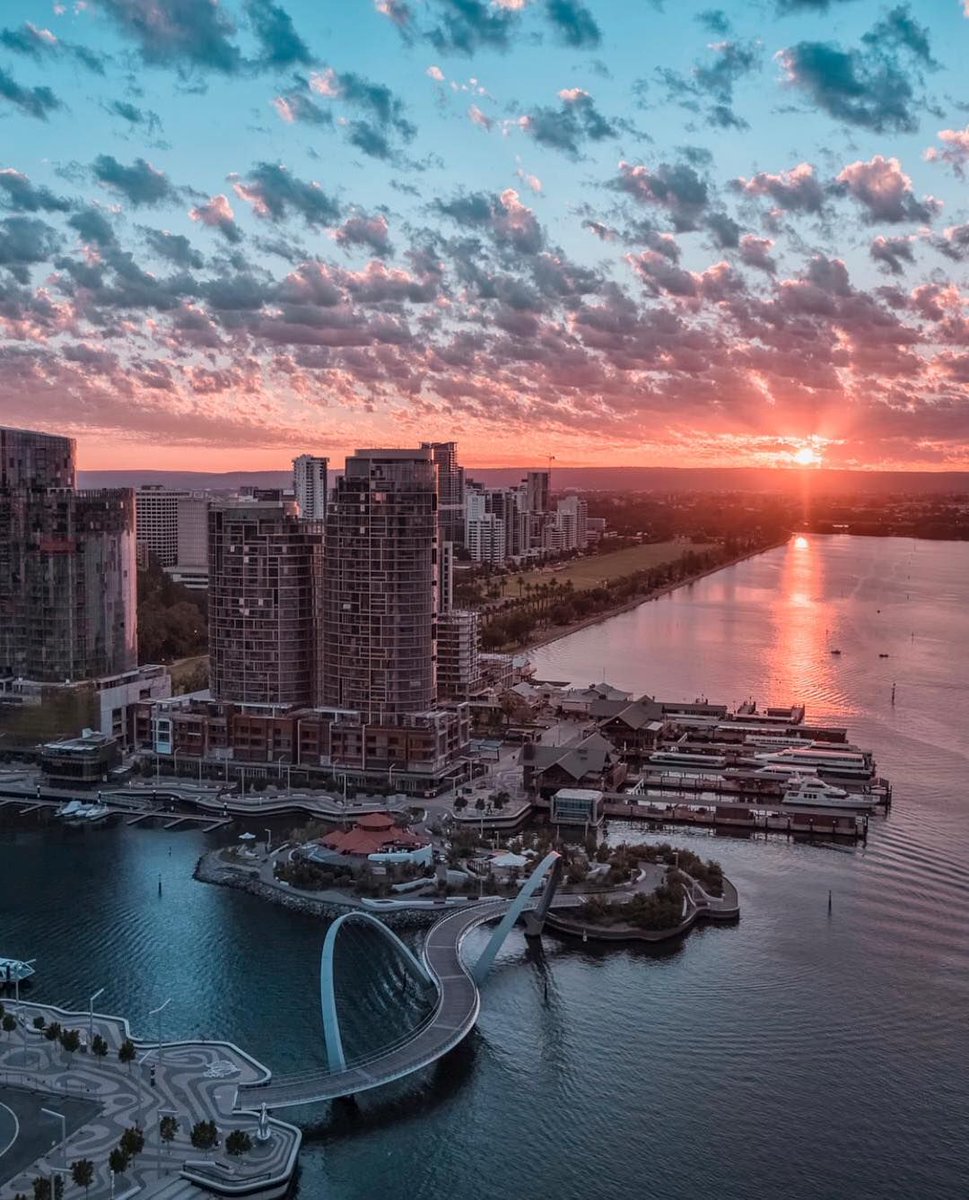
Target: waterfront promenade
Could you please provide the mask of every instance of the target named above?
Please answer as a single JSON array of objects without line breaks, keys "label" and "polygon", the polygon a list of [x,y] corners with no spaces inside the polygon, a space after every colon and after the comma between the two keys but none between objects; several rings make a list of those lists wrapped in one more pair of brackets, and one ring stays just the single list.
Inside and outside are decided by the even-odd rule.
[{"label": "waterfront promenade", "polygon": [[[232,1043],[204,1041],[169,1042],[134,1039],[135,1059],[124,1066],[117,1053],[131,1032],[125,1019],[21,1001],[8,1003],[7,1010],[17,1018],[17,1029],[0,1043],[0,1095],[12,1117],[13,1140],[0,1158],[0,1200],[11,1200],[19,1193],[32,1194],[34,1178],[62,1174],[70,1191],[70,1165],[81,1158],[91,1160],[95,1173],[89,1200],[134,1195],[177,1179],[227,1194],[245,1193],[269,1198],[285,1188],[295,1169],[301,1136],[293,1125],[269,1118],[259,1138],[260,1116],[254,1111],[233,1112],[232,1103],[237,1086],[258,1084],[271,1076],[269,1070]],[[190,1146],[191,1125],[200,1120],[215,1120],[222,1143],[228,1130],[245,1130],[252,1139],[252,1150],[232,1160],[218,1150],[206,1155]],[[145,1147],[122,1175],[111,1178],[107,1159],[126,1129],[136,1126],[144,1131]],[[86,1048],[71,1054],[32,1027],[36,1017],[80,1032]],[[22,1126],[15,1115],[28,1096],[31,1114],[42,1112],[35,1099],[50,1113],[66,1112],[64,1128],[54,1116],[31,1116],[31,1125],[42,1119],[49,1127],[49,1137]],[[160,1139],[160,1116],[173,1115],[179,1123],[174,1139],[167,1145]],[[86,1047],[91,1031],[106,1041],[109,1053],[99,1059]],[[75,1115],[65,1111],[64,1101],[69,1100]],[[47,1151],[33,1158],[38,1147]]]}]

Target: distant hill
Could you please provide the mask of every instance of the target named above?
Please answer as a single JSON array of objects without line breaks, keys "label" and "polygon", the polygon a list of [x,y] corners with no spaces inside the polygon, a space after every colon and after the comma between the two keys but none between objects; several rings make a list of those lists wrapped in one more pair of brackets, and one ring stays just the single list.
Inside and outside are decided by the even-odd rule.
[{"label": "distant hill", "polygon": [[[807,484],[815,494],[924,494],[969,493],[969,472],[850,471],[821,469],[737,468],[562,467],[553,469],[553,489],[573,488],[585,491],[651,491],[663,493],[735,491],[788,493],[801,491]],[[229,492],[246,485],[267,488],[289,487],[292,478],[288,471],[237,472],[215,473],[143,470],[79,471],[79,487],[90,488],[159,484],[178,489]],[[519,481],[524,475],[523,468],[469,468],[468,475],[491,486],[505,486]]]}]

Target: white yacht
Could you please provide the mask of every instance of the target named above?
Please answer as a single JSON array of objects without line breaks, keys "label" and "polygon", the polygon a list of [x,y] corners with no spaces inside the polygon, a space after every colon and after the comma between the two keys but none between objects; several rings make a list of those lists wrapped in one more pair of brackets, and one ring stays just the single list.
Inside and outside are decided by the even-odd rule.
[{"label": "white yacht", "polygon": [[104,819],[109,816],[111,811],[109,807],[102,804],[98,803],[87,806],[83,812],[76,815],[83,817],[86,822],[96,822]]},{"label": "white yacht", "polygon": [[70,819],[79,815],[84,806],[80,800],[71,800],[57,809],[56,816]]},{"label": "white yacht", "polygon": [[874,808],[877,800],[871,796],[851,793],[827,783],[820,779],[804,776],[798,779],[792,779],[783,794],[783,803],[787,805],[848,809],[853,810]]}]

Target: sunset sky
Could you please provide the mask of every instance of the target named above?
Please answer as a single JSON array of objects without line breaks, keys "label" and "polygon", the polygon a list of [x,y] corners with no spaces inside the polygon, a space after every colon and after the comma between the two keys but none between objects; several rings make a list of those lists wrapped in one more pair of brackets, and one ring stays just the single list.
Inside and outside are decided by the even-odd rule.
[{"label": "sunset sky", "polygon": [[553,454],[560,465],[804,465],[969,468],[969,151],[969,0],[929,0],[893,6],[858,0],[763,0],[720,7],[676,0],[5,0],[0,22],[0,422],[76,435],[82,468],[147,467],[211,470],[278,468],[302,450],[340,456],[356,446],[456,439],[469,466],[540,463]]}]

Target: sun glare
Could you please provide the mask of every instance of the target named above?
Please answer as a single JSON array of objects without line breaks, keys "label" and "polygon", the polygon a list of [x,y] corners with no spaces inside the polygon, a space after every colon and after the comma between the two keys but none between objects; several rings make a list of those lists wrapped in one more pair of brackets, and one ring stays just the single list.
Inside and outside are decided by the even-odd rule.
[{"label": "sun glare", "polygon": [[797,464],[803,466],[811,466],[818,465],[821,461],[821,457],[815,448],[809,445],[804,445],[793,453],[793,461]]}]

